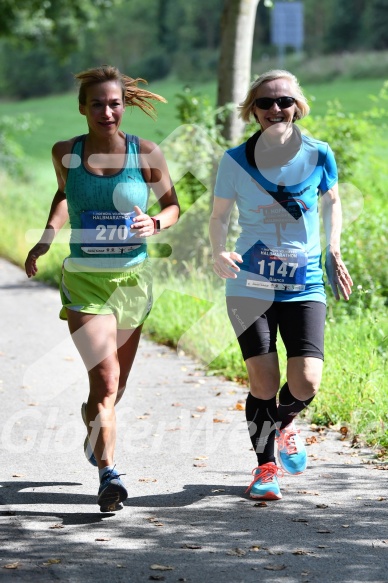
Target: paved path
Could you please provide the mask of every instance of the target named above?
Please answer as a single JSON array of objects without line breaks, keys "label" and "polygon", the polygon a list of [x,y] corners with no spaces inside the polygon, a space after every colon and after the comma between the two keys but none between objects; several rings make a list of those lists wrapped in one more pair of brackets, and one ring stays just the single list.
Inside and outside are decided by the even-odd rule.
[{"label": "paved path", "polygon": [[[246,397],[244,388],[206,374],[195,361],[143,339],[127,393],[118,408],[120,442],[117,451],[118,470],[125,473],[130,496],[121,512],[103,515],[96,504],[97,479],[96,470],[85,461],[82,449],[84,429],[78,410],[87,393],[86,374],[68,335],[66,324],[58,320],[59,299],[57,291],[27,279],[21,270],[0,259],[0,393],[1,464],[0,469],[0,577],[1,581],[125,582],[139,583],[152,580],[224,583],[285,582],[388,582],[387,472],[370,463],[367,452],[351,449],[335,432],[317,433],[302,425],[302,436],[317,439],[309,448],[309,469],[301,476],[281,479],[283,500],[258,506],[244,494],[255,460],[246,430],[244,414],[236,405]],[[152,569],[155,564],[169,569]]]}]

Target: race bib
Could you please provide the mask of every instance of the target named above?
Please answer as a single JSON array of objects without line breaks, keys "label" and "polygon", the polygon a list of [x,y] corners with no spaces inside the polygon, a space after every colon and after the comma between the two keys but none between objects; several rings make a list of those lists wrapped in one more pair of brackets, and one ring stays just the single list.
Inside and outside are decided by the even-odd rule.
[{"label": "race bib", "polygon": [[81,247],[84,252],[90,254],[123,254],[138,248],[143,243],[130,228],[133,223],[133,219],[136,215],[136,212],[125,213],[121,213],[114,211],[83,211],[81,214],[82,238],[82,243]]},{"label": "race bib", "polygon": [[308,258],[307,253],[300,249],[292,248],[281,248],[275,247],[270,249],[263,244],[255,244],[250,252],[249,272],[260,276],[260,278],[251,279],[247,279],[246,286],[251,287],[287,291],[303,291],[306,285],[307,263]]}]

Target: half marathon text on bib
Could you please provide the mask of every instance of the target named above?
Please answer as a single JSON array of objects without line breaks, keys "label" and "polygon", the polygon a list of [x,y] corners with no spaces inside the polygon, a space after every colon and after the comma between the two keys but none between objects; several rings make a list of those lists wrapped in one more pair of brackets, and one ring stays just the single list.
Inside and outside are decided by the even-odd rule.
[{"label": "half marathon text on bib", "polygon": [[121,213],[113,211],[83,211],[81,214],[82,236],[82,249],[85,253],[92,254],[123,254],[139,247],[142,243],[130,228],[133,223],[133,217],[136,216],[136,212],[125,213]]},{"label": "half marathon text on bib", "polygon": [[249,287],[288,291],[302,291],[305,289],[307,268],[307,253],[300,249],[286,247],[282,248],[278,247],[268,248],[264,244],[258,243],[251,248],[250,253],[249,272],[262,277],[253,279],[248,278],[246,284]]}]

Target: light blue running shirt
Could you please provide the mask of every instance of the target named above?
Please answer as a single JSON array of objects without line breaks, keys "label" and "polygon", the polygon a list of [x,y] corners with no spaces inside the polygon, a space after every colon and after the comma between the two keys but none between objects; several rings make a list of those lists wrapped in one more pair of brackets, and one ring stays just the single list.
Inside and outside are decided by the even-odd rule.
[{"label": "light blue running shirt", "polygon": [[[96,217],[108,217],[112,220],[120,214],[133,212],[135,205],[139,206],[143,212],[147,212],[149,193],[149,188],[143,177],[139,161],[139,137],[126,134],[126,157],[124,165],[117,173],[107,176],[102,176],[91,173],[83,164],[86,135],[79,136],[73,144],[65,190],[67,199],[69,216],[71,228],[70,249],[70,259],[75,264],[89,269],[120,270],[131,267],[144,261],[147,256],[147,247],[144,239],[137,240],[138,246],[135,240],[123,241],[122,246],[117,245],[110,255],[108,248],[113,230],[108,228],[105,232],[101,231],[97,234],[104,242],[106,253],[99,253],[97,247],[93,255],[84,251],[88,247],[84,242],[81,216],[87,214],[85,211],[95,211]],[[126,242],[130,244],[133,248],[127,252]],[[121,226],[117,229],[121,232],[127,227]]]},{"label": "light blue running shirt", "polygon": [[219,166],[215,188],[215,196],[235,200],[239,211],[238,221],[241,231],[236,244],[236,251],[243,256],[243,264],[238,264],[241,270],[235,279],[226,279],[226,295],[249,297],[278,301],[301,301],[305,300],[326,302],[321,261],[320,229],[318,207],[319,196],[334,186],[338,180],[337,168],[333,153],[328,144],[301,134],[301,145],[296,155],[287,163],[281,166],[257,169],[248,163],[246,155],[246,142],[229,150],[224,154]]}]

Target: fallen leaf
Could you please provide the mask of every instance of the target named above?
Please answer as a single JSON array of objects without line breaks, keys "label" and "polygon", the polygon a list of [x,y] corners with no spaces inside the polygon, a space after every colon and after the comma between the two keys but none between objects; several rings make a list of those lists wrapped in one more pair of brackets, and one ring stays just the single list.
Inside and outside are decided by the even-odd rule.
[{"label": "fallen leaf", "polygon": [[302,518],[293,518],[292,521],[295,522],[302,522],[307,523],[308,521],[308,519]]},{"label": "fallen leaf", "polygon": [[261,548],[259,545],[254,545],[252,546],[251,546],[249,550],[253,552],[257,552],[262,549]]},{"label": "fallen leaf", "polygon": [[61,524],[55,524],[49,527],[51,529],[61,529],[65,527]]},{"label": "fallen leaf", "polygon": [[237,402],[234,407],[234,410],[243,411],[245,411],[245,404],[240,402]]},{"label": "fallen leaf", "polygon": [[321,548],[323,549],[327,548],[331,548],[327,545],[317,545],[317,548]]},{"label": "fallen leaf", "polygon": [[149,418],[150,416],[150,414],[146,414],[142,415],[135,417],[140,420],[144,420]]},{"label": "fallen leaf", "polygon": [[42,564],[45,565],[59,564],[61,563],[61,559],[55,558],[51,559],[49,559],[44,563]]},{"label": "fallen leaf", "polygon": [[208,456],[204,455],[201,455],[196,457],[195,456],[194,460],[204,460],[208,459]]},{"label": "fallen leaf", "polygon": [[281,564],[270,565],[264,566],[264,569],[268,570],[277,571],[283,570],[287,567],[285,566],[287,565]]},{"label": "fallen leaf", "polygon": [[189,544],[186,543],[180,547],[183,548],[191,549],[195,550],[198,549],[202,549],[202,546],[193,544]]},{"label": "fallen leaf", "polygon": [[224,419],[214,418],[213,417],[213,422],[216,423],[230,423],[230,421]]},{"label": "fallen leaf", "polygon": [[212,489],[211,492],[214,493],[225,492],[226,490],[221,488],[219,489]]},{"label": "fallen leaf", "polygon": [[349,430],[348,427],[344,426],[342,426],[339,430],[340,433],[345,436],[347,435]]},{"label": "fallen leaf", "polygon": [[319,508],[325,509],[329,507],[327,504],[317,504],[316,507]]},{"label": "fallen leaf", "polygon": [[68,356],[63,358],[65,359],[63,360],[68,361],[73,361],[75,360],[74,357]]},{"label": "fallen leaf", "polygon": [[111,539],[112,538],[104,537],[98,537],[100,538],[96,538],[95,541],[103,542],[106,541],[110,541]]},{"label": "fallen leaf", "polygon": [[145,519],[147,520],[155,526],[161,527],[159,526],[164,526],[164,524],[160,522],[160,520],[158,518],[154,517],[150,517]]},{"label": "fallen leaf", "polygon": [[151,566],[150,564],[150,569],[154,570],[167,571],[174,570],[175,568],[176,567],[166,565],[152,564]]},{"label": "fallen leaf", "polygon": [[266,507],[269,505],[266,502],[262,501],[260,502],[258,502],[254,504],[254,507]]},{"label": "fallen leaf", "polygon": [[207,467],[207,464],[203,462],[199,462],[201,463],[194,463],[193,466],[196,467]]},{"label": "fallen leaf", "polygon": [[320,494],[319,492],[307,490],[298,490],[297,493],[307,495],[319,496]]},{"label": "fallen leaf", "polygon": [[24,475],[22,474],[13,474],[12,477],[24,477]]},{"label": "fallen leaf", "polygon": [[176,407],[180,407],[184,406],[182,403],[178,402],[174,403],[173,402],[171,406]]},{"label": "fallen leaf", "polygon": [[20,563],[21,562],[13,562],[15,563],[10,563],[3,566],[3,568],[8,569],[17,569]]},{"label": "fallen leaf", "polygon": [[310,437],[306,437],[305,441],[307,445],[312,445],[313,443],[317,443],[318,440],[317,440],[316,436],[312,436]]},{"label": "fallen leaf", "polygon": [[327,529],[320,529],[315,532],[319,533],[331,533],[331,531]]},{"label": "fallen leaf", "polygon": [[349,528],[350,525],[348,524],[342,524],[341,526],[344,528]]},{"label": "fallen leaf", "polygon": [[145,478],[139,478],[138,481],[141,482],[157,482],[157,479],[153,478],[143,477]]},{"label": "fallen leaf", "polygon": [[292,551],[292,554],[297,555],[309,555],[313,554],[312,552],[302,549],[298,549],[294,551]]},{"label": "fallen leaf", "polygon": [[206,412],[207,408],[206,406],[197,406],[196,409],[197,412]]},{"label": "fallen leaf", "polygon": [[235,548],[230,550],[226,552],[226,554],[234,556],[245,556],[247,553],[248,552],[240,548]]},{"label": "fallen leaf", "polygon": [[380,501],[384,501],[388,499],[384,497],[380,497],[376,500]]},{"label": "fallen leaf", "polygon": [[268,554],[271,555],[280,555],[284,554],[283,551],[275,550],[270,550],[272,549],[268,550]]}]

